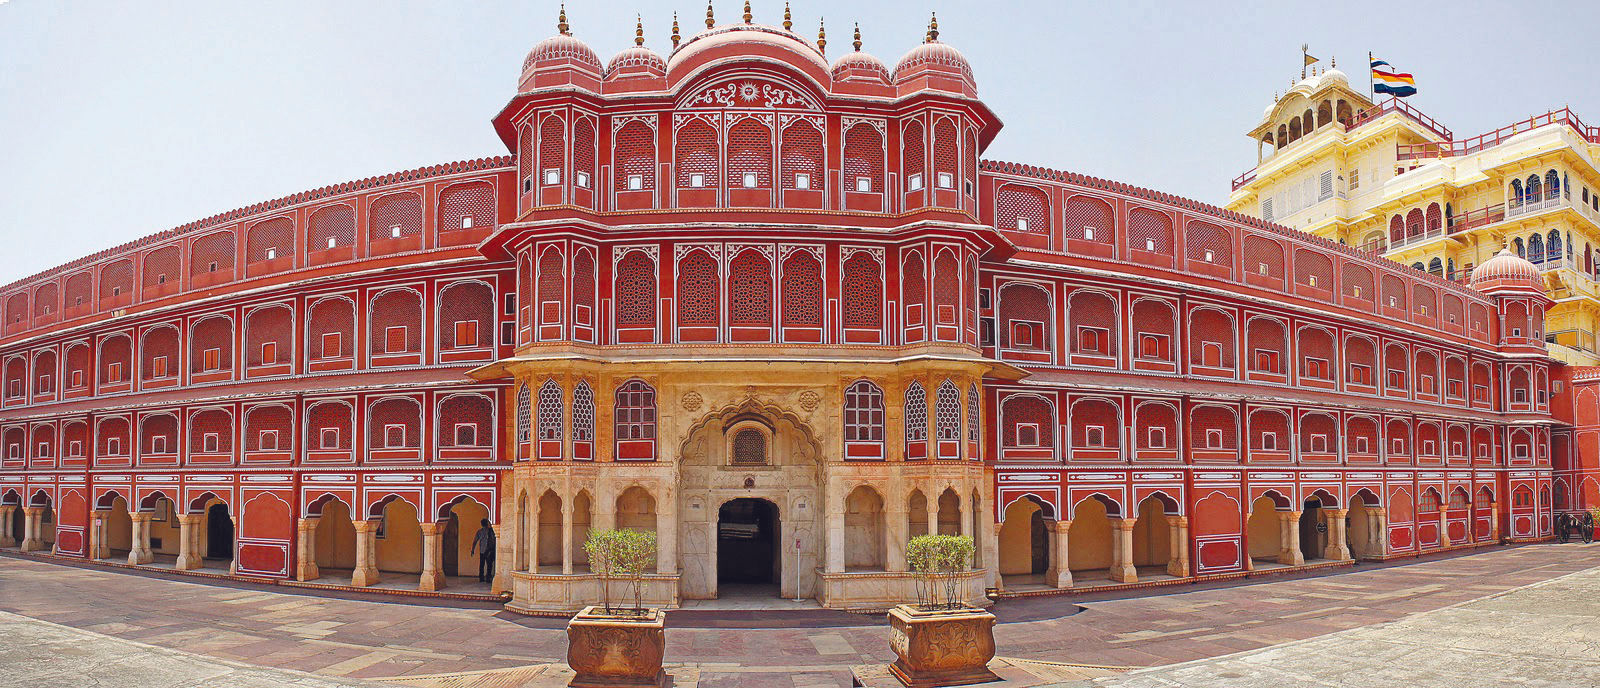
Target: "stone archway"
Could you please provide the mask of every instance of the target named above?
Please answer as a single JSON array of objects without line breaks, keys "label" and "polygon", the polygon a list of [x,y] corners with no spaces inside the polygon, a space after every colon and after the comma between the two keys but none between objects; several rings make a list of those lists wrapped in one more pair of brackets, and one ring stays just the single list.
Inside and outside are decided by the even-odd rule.
[{"label": "stone archway", "polygon": [[[686,432],[678,466],[676,505],[680,596],[686,599],[713,599],[719,596],[721,527],[724,505],[739,500],[760,500],[772,504],[777,594],[788,599],[816,598],[822,589],[818,569],[824,563],[823,518],[827,512],[822,494],[823,472],[819,446],[810,427],[793,414],[774,406],[749,400],[707,413]],[[735,506],[735,519],[762,520],[748,511],[755,506]]]},{"label": "stone archway", "polygon": [[717,579],[720,597],[734,591],[726,586],[738,586],[741,592],[749,590],[758,594],[776,594],[782,570],[781,550],[780,545],[782,538],[778,505],[769,500],[760,498],[738,498],[724,502],[719,508],[717,531]]}]

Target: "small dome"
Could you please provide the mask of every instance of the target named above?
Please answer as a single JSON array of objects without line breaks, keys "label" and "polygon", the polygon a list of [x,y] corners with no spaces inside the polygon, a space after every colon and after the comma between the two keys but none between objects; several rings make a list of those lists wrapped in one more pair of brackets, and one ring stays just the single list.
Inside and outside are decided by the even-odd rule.
[{"label": "small dome", "polygon": [[915,47],[899,60],[893,72],[894,81],[899,82],[914,72],[926,68],[941,68],[958,71],[966,84],[975,90],[975,81],[970,65],[962,53],[950,45],[939,42],[934,38]]},{"label": "small dome", "polygon": [[1514,253],[1508,248],[1503,248],[1500,252],[1474,269],[1471,275],[1472,286],[1486,285],[1492,283],[1504,283],[1508,285],[1527,286],[1543,291],[1539,283],[1539,271],[1535,265]]},{"label": "small dome", "polygon": [[1295,84],[1294,89],[1304,89],[1307,91],[1315,90],[1317,86],[1317,79],[1314,77],[1306,77]]},{"label": "small dome", "polygon": [[1346,74],[1336,68],[1332,68],[1322,73],[1319,78],[1318,83],[1319,88],[1327,85],[1334,84],[1348,85],[1349,81]]},{"label": "small dome", "polygon": [[846,54],[835,61],[831,68],[831,75],[836,80],[867,74],[874,76],[886,84],[890,82],[890,77],[887,67],[879,59],[872,55],[858,50]]},{"label": "small dome", "polygon": [[522,80],[526,81],[532,73],[546,67],[569,65],[585,68],[598,76],[601,72],[601,64],[595,52],[582,41],[565,32],[541,41],[534,46],[527,55],[523,67]]},{"label": "small dome", "polygon": [[641,46],[634,46],[620,52],[610,60],[604,73],[607,79],[613,78],[624,72],[631,74],[646,74],[654,76],[661,76],[665,74],[666,62],[661,56],[648,48]]}]

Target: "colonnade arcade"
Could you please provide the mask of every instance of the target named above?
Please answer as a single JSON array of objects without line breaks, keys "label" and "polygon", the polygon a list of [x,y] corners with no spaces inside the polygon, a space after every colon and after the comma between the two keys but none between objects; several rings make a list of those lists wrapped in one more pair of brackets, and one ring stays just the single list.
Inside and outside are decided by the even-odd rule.
[{"label": "colonnade arcade", "polygon": [[1023,494],[1003,506],[1003,518],[997,529],[1001,588],[1035,586],[1068,588],[1089,583],[1134,583],[1157,576],[1185,577],[1190,575],[1188,519],[1180,513],[1179,503],[1163,492],[1155,492],[1142,499],[1132,513],[1127,513],[1117,501],[1101,493],[1090,494],[1073,505],[1064,518],[1056,514],[1052,505],[1036,495]]},{"label": "colonnade arcade", "polygon": [[296,578],[302,581],[322,580],[359,587],[379,586],[407,588],[414,584],[417,590],[435,592],[454,586],[450,578],[476,576],[478,557],[471,544],[481,522],[491,516],[487,507],[470,497],[462,496],[441,504],[433,514],[419,513],[417,506],[405,497],[390,494],[377,500],[364,510],[353,510],[345,500],[328,493],[312,501],[298,524]]}]

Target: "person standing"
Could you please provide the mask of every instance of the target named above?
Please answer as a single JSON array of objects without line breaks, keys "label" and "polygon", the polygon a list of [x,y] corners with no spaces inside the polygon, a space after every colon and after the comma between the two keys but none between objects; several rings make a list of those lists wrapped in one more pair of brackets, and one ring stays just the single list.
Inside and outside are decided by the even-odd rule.
[{"label": "person standing", "polygon": [[494,573],[494,566],[496,551],[496,537],[487,519],[480,519],[480,528],[475,535],[469,554],[477,554],[479,558],[479,565],[478,582],[490,582]]}]

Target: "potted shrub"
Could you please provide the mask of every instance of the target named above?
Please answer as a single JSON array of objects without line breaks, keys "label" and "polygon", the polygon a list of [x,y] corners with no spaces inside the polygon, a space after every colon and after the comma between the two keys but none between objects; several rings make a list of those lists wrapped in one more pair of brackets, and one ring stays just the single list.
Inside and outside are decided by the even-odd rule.
[{"label": "potted shrub", "polygon": [[995,654],[993,634],[994,615],[968,604],[964,592],[968,563],[974,554],[974,542],[969,536],[923,535],[911,539],[906,548],[907,561],[915,576],[917,603],[899,605],[890,610],[891,646],[898,657],[889,670],[907,686],[953,686],[1000,680],[986,667]]},{"label": "potted shrub", "polygon": [[[602,604],[585,607],[569,623],[567,630],[569,642],[567,660],[575,675],[569,686],[660,686],[667,680],[662,666],[665,644],[663,610],[644,608],[642,603],[644,575],[656,559],[656,533],[629,529],[611,530],[591,530],[584,546],[601,589]],[[613,582],[620,579],[632,583],[632,606],[614,605],[612,597]]]}]

